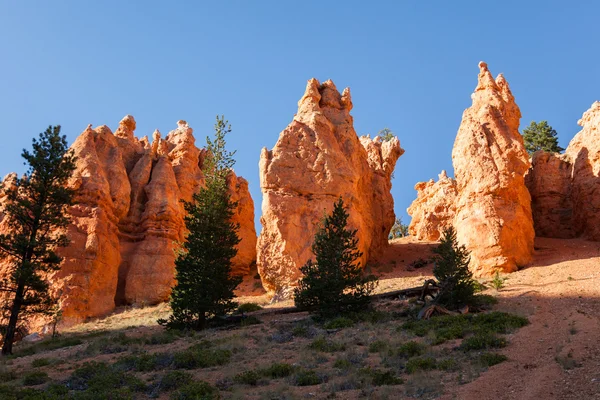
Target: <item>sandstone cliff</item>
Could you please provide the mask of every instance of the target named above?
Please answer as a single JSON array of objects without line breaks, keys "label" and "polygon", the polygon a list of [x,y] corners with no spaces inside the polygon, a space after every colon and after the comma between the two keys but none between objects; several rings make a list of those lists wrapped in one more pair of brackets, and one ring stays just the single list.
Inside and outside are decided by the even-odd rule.
[{"label": "sandstone cliff", "polygon": [[451,226],[456,212],[456,202],[457,192],[455,180],[447,176],[446,171],[442,171],[439,175],[438,181],[419,182],[414,186],[418,193],[416,198],[407,210],[408,214],[412,217],[409,227],[409,231],[410,235],[415,236],[418,240],[437,241],[445,230]]},{"label": "sandstone cliff", "polygon": [[[77,158],[77,166],[70,184],[76,191],[75,204],[71,209],[72,222],[68,228],[69,246],[60,250],[64,260],[60,271],[51,279],[53,292],[60,295],[64,320],[67,324],[106,314],[121,304],[155,304],[167,300],[174,281],[175,242],[183,240],[185,233],[183,200],[190,201],[192,197],[204,184],[202,169],[205,151],[196,147],[192,130],[185,121],[178,121],[178,127],[163,138],[159,131],[155,131],[151,143],[147,138],[137,139],[134,134],[136,124],[133,116],[125,116],[114,134],[106,125],[92,129],[90,125],[75,141],[72,148]],[[237,176],[232,172],[228,179],[233,200],[238,202],[234,222],[239,223],[241,242],[238,246],[239,253],[233,261],[235,274],[246,274],[256,258],[256,235],[254,227],[254,208],[246,180]]]},{"label": "sandstone cliff", "polygon": [[261,223],[263,227],[257,246],[258,266],[264,287],[281,298],[287,297],[300,276],[299,268],[312,257],[311,244],[319,222],[325,213],[332,210],[334,202],[341,196],[349,210],[349,225],[358,231],[359,247],[363,254],[361,261],[362,265],[378,256],[387,244],[387,236],[394,222],[393,200],[390,193],[392,173],[397,160],[403,152],[397,137],[385,142],[378,138],[358,137],[354,129],[351,115],[352,103],[349,88],[340,94],[331,80],[321,84],[314,78],[307,83],[305,94],[298,103],[298,111],[292,122],[280,135],[276,144],[272,150],[262,149],[259,166],[261,187],[263,195]]}]

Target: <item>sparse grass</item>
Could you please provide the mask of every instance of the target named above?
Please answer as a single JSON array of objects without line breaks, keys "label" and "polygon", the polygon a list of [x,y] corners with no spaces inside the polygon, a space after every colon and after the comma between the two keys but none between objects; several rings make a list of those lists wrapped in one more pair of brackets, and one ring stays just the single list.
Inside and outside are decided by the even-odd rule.
[{"label": "sparse grass", "polygon": [[150,336],[143,339],[143,344],[148,345],[160,345],[169,344],[174,342],[179,338],[174,331],[165,331],[163,332],[155,333]]},{"label": "sparse grass", "polygon": [[244,318],[243,318],[240,323],[240,326],[243,327],[260,324],[263,322],[261,320],[254,316],[248,316]]},{"label": "sparse grass", "polygon": [[343,343],[336,342],[332,340],[327,339],[324,337],[320,337],[312,341],[308,348],[318,351],[331,353],[336,352],[343,351],[346,349],[346,345]]},{"label": "sparse grass", "polygon": [[46,372],[38,371],[33,371],[35,372],[30,372],[24,375],[22,382],[24,386],[33,386],[40,385],[47,382],[49,379],[48,375]]},{"label": "sparse grass", "polygon": [[555,357],[555,361],[565,370],[569,370],[580,367],[581,365],[573,356],[572,351],[569,351],[567,355],[566,356],[560,355],[560,354]]},{"label": "sparse grass", "polygon": [[491,313],[454,315],[435,317],[428,320],[419,320],[409,321],[402,325],[402,329],[408,330],[418,336],[425,336],[429,334],[433,336],[432,344],[436,345],[443,343],[448,340],[460,339],[469,334],[484,333],[498,333],[505,334],[528,324],[527,318],[501,312],[490,312]]},{"label": "sparse grass", "polygon": [[66,347],[70,347],[78,345],[84,343],[82,339],[78,337],[67,337],[63,338],[55,338],[44,340],[40,342],[21,348],[21,346],[17,346],[14,353],[13,358],[28,356],[35,354],[54,350]]},{"label": "sparse grass", "polygon": [[493,333],[489,332],[480,332],[468,338],[464,339],[460,346],[463,351],[480,350],[495,348],[500,348],[505,347],[507,343],[505,339],[500,337]]},{"label": "sparse grass", "polygon": [[31,362],[31,366],[34,368],[37,368],[47,366],[55,362],[56,361],[55,359],[47,358],[39,358],[37,359],[36,359]]},{"label": "sparse grass", "polygon": [[259,305],[255,303],[245,303],[240,305],[239,305],[236,311],[237,313],[242,314],[261,310],[264,308]]}]

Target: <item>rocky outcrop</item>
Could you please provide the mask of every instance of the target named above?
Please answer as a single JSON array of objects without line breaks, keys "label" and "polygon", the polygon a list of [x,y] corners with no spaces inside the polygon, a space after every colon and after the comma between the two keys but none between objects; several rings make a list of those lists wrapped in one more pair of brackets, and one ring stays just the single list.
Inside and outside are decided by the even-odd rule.
[{"label": "rocky outcrop", "polygon": [[[106,125],[92,129],[90,125],[71,145],[78,162],[70,184],[76,191],[75,204],[70,211],[72,218],[67,234],[72,243],[59,251],[64,258],[61,269],[52,278],[52,291],[60,296],[63,319],[67,324],[106,314],[121,304],[155,304],[167,300],[174,281],[175,244],[185,238],[184,209],[182,200],[189,201],[204,184],[204,176],[201,169],[206,151],[196,147],[192,130],[185,121],[178,121],[178,127],[163,138],[159,131],[155,131],[151,142],[145,137],[138,140],[134,134],[136,125],[133,116],[125,116],[114,135]],[[232,200],[238,203],[233,221],[240,224],[241,241],[238,255],[233,261],[235,273],[246,274],[256,258],[256,234],[254,228],[254,208],[246,180],[237,176],[232,172],[228,179]]]},{"label": "rocky outcrop", "polygon": [[590,240],[600,241],[600,195],[600,124],[600,102],[595,102],[583,115],[578,123],[582,128],[571,141],[563,155],[539,151],[534,154],[531,168],[527,176],[527,185],[532,197],[532,207],[535,224],[536,234],[543,237],[564,238],[583,237]]},{"label": "rocky outcrop", "polygon": [[518,131],[521,114],[507,83],[501,74],[494,80],[485,63],[481,62],[477,86],[472,96],[472,106],[464,111],[461,124],[453,148],[452,157],[456,182],[442,175],[437,183],[431,182],[417,183],[418,197],[408,210],[412,216],[411,233],[422,239],[435,240],[443,229],[451,225],[456,229],[458,242],[465,245],[471,253],[471,269],[478,274],[485,274],[499,270],[511,273],[532,260],[534,234],[530,196],[524,181],[524,176],[530,165],[522,137]]},{"label": "rocky outcrop", "polygon": [[572,182],[572,164],[568,156],[538,150],[532,157],[532,166],[524,179],[532,200],[532,212],[536,236],[558,238],[575,238],[575,233],[573,221]]},{"label": "rocky outcrop", "polygon": [[524,182],[524,175],[530,166],[529,158],[518,130],[521,114],[507,83],[501,74],[494,80],[485,63],[481,62],[477,86],[472,96],[473,105],[465,110],[454,145],[452,156],[458,193],[454,223],[458,241],[466,246],[471,253],[470,269],[481,274],[498,270],[511,273],[532,260],[534,235],[530,196]]},{"label": "rocky outcrop", "polygon": [[314,256],[311,251],[312,239],[323,214],[332,210],[334,202],[341,196],[350,213],[349,226],[358,230],[359,248],[363,253],[361,265],[376,258],[387,244],[387,236],[394,222],[393,200],[390,193],[392,173],[397,160],[403,152],[397,137],[385,142],[380,138],[358,137],[354,129],[351,115],[352,103],[349,88],[340,94],[331,80],[321,84],[314,78],[307,83],[305,94],[298,103],[298,111],[293,120],[283,132],[272,150],[262,149],[259,166],[261,187],[263,194],[261,223],[263,227],[257,246],[258,267],[264,287],[281,298],[286,297],[301,275],[299,269],[308,260]]},{"label": "rocky outcrop", "polygon": [[442,171],[439,175],[437,183],[432,180],[425,182],[420,182],[415,185],[415,190],[417,190],[417,197],[407,210],[412,219],[409,228],[410,235],[415,236],[418,240],[433,241],[437,241],[446,228],[451,227],[456,211],[456,200],[457,194],[456,181],[448,177],[446,171]]}]

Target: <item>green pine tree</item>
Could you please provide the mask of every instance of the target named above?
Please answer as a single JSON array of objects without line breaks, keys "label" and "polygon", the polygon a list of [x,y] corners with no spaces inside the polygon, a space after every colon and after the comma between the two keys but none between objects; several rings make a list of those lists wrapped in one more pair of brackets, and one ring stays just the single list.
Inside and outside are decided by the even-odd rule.
[{"label": "green pine tree", "polygon": [[435,304],[441,304],[449,308],[459,308],[472,302],[475,291],[475,282],[468,267],[470,260],[469,253],[464,245],[458,245],[455,231],[452,226],[444,231],[440,243],[433,251],[435,255],[433,258],[434,266],[433,273],[436,280],[441,289],[435,300]]},{"label": "green pine tree", "polygon": [[326,317],[363,310],[370,305],[370,295],[378,282],[374,276],[365,276],[357,260],[363,255],[357,248],[358,240],[356,236],[357,230],[347,229],[347,222],[349,215],[345,209],[341,196],[334,206],[332,214],[325,217],[315,236],[312,250],[316,257],[316,262],[309,260],[301,269],[303,276],[294,292],[295,305],[299,308]]},{"label": "green pine tree", "polygon": [[377,136],[382,137],[380,138],[384,141],[388,141],[394,138],[395,136],[392,130],[386,127],[379,131]]},{"label": "green pine tree", "polygon": [[547,121],[542,121],[538,123],[532,121],[529,126],[524,129],[522,134],[526,150],[530,155],[539,150],[543,150],[549,152],[554,152],[561,153],[564,149],[558,145],[557,132],[549,125]]},{"label": "green pine tree", "polygon": [[8,320],[3,329],[4,338],[2,350],[2,354],[7,355],[12,353],[12,346],[19,321],[32,314],[50,314],[57,300],[49,294],[48,275],[55,271],[59,270],[62,259],[56,252],[58,247],[66,246],[69,242],[65,232],[70,220],[67,210],[73,201],[74,191],[66,186],[75,168],[75,157],[67,145],[66,137],[60,135],[60,126],[50,127],[39,135],[39,140],[33,139],[33,152],[23,150],[22,156],[28,169],[25,175],[2,188],[7,198],[3,208],[8,233],[0,234],[0,258],[8,267],[8,274],[1,284],[0,291],[5,292],[4,301],[4,315]]},{"label": "green pine tree", "polygon": [[175,263],[177,282],[172,291],[170,302],[172,313],[168,320],[158,320],[169,328],[203,330],[209,321],[215,317],[222,316],[236,308],[237,304],[233,302],[234,290],[242,279],[231,275],[231,260],[237,253],[236,245],[240,242],[237,232],[240,226],[231,222],[235,205],[231,200],[228,190],[227,179],[235,162],[233,158],[234,152],[228,152],[225,148],[225,137],[232,129],[222,116],[216,119],[214,141],[207,137],[207,156],[203,169],[205,176],[205,187],[193,196],[193,201],[184,203],[187,214],[185,222],[188,233],[186,239],[182,244]]}]

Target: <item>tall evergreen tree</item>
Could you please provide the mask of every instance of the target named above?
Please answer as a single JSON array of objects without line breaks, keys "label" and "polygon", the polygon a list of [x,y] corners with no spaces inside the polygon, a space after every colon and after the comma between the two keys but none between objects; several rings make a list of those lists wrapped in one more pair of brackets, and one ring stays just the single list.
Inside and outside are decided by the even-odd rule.
[{"label": "tall evergreen tree", "polygon": [[472,302],[475,291],[475,282],[468,267],[470,260],[469,253],[464,245],[458,245],[455,229],[452,226],[444,231],[439,245],[433,249],[434,255],[433,259],[434,265],[433,273],[441,289],[434,302],[452,308],[459,308]]},{"label": "tall evergreen tree", "polygon": [[22,156],[29,168],[24,176],[16,179],[15,183],[2,188],[7,198],[3,210],[9,233],[0,234],[0,258],[9,266],[8,275],[3,281],[0,290],[5,292],[4,314],[8,321],[4,328],[3,355],[12,354],[12,347],[18,322],[25,316],[30,314],[50,312],[56,300],[49,295],[48,274],[58,270],[62,259],[56,252],[57,248],[68,244],[65,230],[69,222],[68,207],[72,204],[74,191],[67,187],[67,182],[75,169],[75,157],[67,145],[66,137],[60,135],[60,126],[54,126],[40,134],[38,140],[33,139],[33,152],[23,150]]},{"label": "tall evergreen tree", "polygon": [[547,121],[542,121],[538,123],[532,121],[529,126],[524,129],[522,134],[526,150],[530,155],[539,150],[543,150],[549,152],[554,152],[561,153],[564,149],[558,145],[558,141],[557,132],[549,125]]},{"label": "tall evergreen tree", "polygon": [[187,214],[185,222],[188,233],[175,261],[176,275],[176,284],[172,291],[170,303],[173,312],[168,320],[158,321],[169,328],[201,330],[205,328],[208,321],[217,316],[221,316],[234,309],[238,305],[233,302],[234,290],[242,279],[231,275],[231,260],[237,253],[236,245],[240,242],[237,232],[240,226],[231,222],[235,205],[231,200],[226,179],[235,162],[233,158],[234,152],[228,152],[225,148],[225,136],[231,132],[231,127],[222,116],[216,119],[214,141],[207,137],[207,155],[203,168],[206,186],[193,196],[193,201],[184,203]]},{"label": "tall evergreen tree", "polygon": [[326,317],[362,310],[370,304],[370,296],[377,283],[375,276],[365,276],[357,260],[363,255],[357,248],[358,240],[356,236],[357,230],[347,229],[347,222],[349,215],[344,206],[341,196],[334,206],[332,214],[325,217],[315,236],[312,250],[316,257],[316,262],[309,260],[301,269],[303,276],[294,292],[294,299],[297,307]]}]

